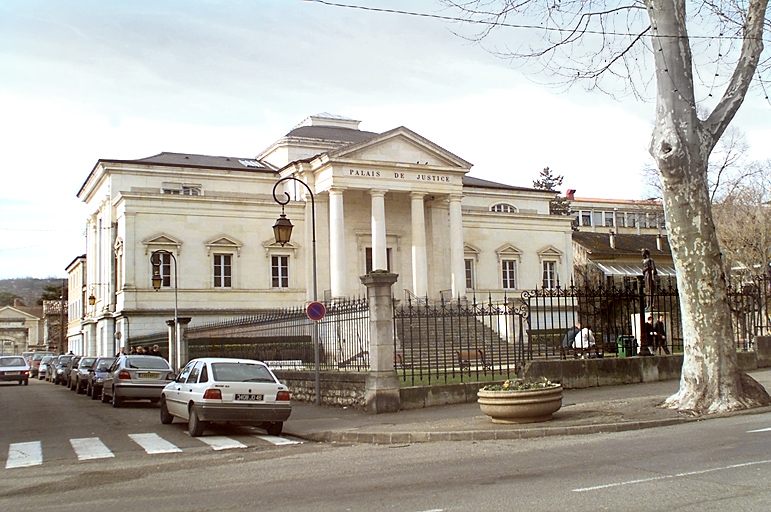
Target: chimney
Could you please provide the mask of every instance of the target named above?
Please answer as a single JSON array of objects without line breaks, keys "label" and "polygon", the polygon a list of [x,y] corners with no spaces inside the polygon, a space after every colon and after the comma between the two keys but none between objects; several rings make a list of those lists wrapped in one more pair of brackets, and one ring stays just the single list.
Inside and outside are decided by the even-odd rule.
[{"label": "chimney", "polygon": [[566,196],[567,200],[574,200],[576,190],[574,189],[568,189],[566,193]]},{"label": "chimney", "polygon": [[662,251],[662,237],[660,233],[656,235],[656,246],[658,251]]},{"label": "chimney", "polygon": [[609,243],[611,248],[614,249],[616,248],[615,238],[615,234],[613,230],[610,230],[609,233]]}]

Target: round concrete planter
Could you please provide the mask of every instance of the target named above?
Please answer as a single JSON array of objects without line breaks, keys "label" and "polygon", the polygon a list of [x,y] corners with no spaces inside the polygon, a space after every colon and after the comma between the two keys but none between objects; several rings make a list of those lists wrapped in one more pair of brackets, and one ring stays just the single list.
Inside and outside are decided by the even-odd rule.
[{"label": "round concrete planter", "polygon": [[493,423],[507,424],[541,422],[551,420],[553,413],[561,408],[562,400],[562,385],[556,385],[552,387],[541,389],[517,390],[506,390],[494,391],[478,390],[478,402],[483,413],[490,417]]}]

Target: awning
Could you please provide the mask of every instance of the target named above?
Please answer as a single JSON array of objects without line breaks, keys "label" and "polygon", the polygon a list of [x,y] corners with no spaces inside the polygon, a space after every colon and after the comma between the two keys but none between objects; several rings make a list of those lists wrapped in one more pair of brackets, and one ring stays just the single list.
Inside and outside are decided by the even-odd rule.
[{"label": "awning", "polygon": [[[642,276],[642,270],[641,266],[615,263],[607,263],[595,262],[599,269],[607,276],[616,276],[631,277]],[[662,277],[676,277],[675,269],[669,265],[656,265],[658,275]]]}]

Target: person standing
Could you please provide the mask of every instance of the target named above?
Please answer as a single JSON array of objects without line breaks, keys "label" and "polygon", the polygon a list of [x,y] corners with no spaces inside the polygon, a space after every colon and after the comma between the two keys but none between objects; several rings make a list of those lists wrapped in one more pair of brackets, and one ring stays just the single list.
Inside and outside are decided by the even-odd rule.
[{"label": "person standing", "polygon": [[667,345],[667,339],[665,326],[664,321],[664,315],[659,314],[656,322],[653,326],[654,338],[654,352],[658,352],[661,348],[667,356],[671,353]]},{"label": "person standing", "polygon": [[655,334],[652,315],[648,315],[644,324],[643,325],[643,330],[641,338],[640,356],[649,356],[654,354],[653,348],[655,336]]}]

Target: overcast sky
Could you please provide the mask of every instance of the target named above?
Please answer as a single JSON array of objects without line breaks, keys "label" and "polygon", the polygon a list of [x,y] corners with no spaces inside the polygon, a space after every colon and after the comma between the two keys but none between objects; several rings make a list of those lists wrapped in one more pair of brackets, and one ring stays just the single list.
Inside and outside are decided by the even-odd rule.
[{"label": "overcast sky", "polygon": [[[135,159],[165,151],[246,157],[254,156],[309,115],[324,111],[361,120],[361,129],[378,132],[404,125],[474,164],[470,175],[514,185],[530,186],[544,165],[565,177],[564,188],[577,188],[577,196],[638,199],[645,193],[639,171],[650,162],[647,151],[654,105],[629,98],[615,99],[574,86],[569,92],[540,85],[545,79],[533,76],[452,33],[460,27],[433,19],[338,8],[299,0],[3,0],[0,5],[0,134],[3,185],[0,189],[0,277],[64,277],[66,264],[85,251],[85,210],[75,195],[98,158]],[[746,133],[754,159],[771,158],[771,106],[758,94],[748,98],[734,124]],[[441,9],[435,0],[350,0],[345,3],[436,13]]]}]

